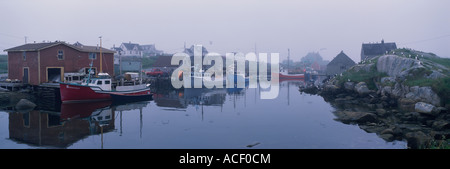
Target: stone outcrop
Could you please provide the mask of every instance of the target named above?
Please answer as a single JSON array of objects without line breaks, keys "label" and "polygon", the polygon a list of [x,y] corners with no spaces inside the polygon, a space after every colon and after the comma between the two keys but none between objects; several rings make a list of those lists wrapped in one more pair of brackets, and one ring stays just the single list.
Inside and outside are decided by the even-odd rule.
[{"label": "stone outcrop", "polygon": [[34,109],[36,106],[37,105],[32,102],[26,99],[21,99],[16,105],[16,107],[15,105],[16,110],[27,110]]},{"label": "stone outcrop", "polygon": [[337,120],[341,121],[345,123],[357,122],[358,123],[371,123],[378,122],[377,116],[372,113],[363,112],[347,111],[339,111],[334,114],[337,116]]},{"label": "stone outcrop", "polygon": [[355,86],[355,83],[353,82],[345,82],[344,85],[344,89],[348,91],[353,91]]},{"label": "stone outcrop", "polygon": [[[421,83],[421,80],[430,80],[449,76],[441,72],[449,72],[445,67],[426,59],[421,60],[393,55],[387,55],[376,58],[377,62],[373,62],[375,59],[362,64],[356,65],[349,70],[347,76],[351,77],[353,73],[358,74],[359,72],[363,76],[370,76],[364,80],[372,80],[376,88],[370,91],[368,85],[364,82],[351,81],[350,78],[343,79],[337,78],[330,79],[322,85],[317,93],[336,108],[335,115],[337,120],[347,124],[357,124],[362,129],[368,132],[375,133],[387,141],[400,140],[407,140],[409,148],[425,148],[430,145],[430,141],[438,140],[444,138],[450,138],[450,116],[449,105],[442,105],[443,100],[439,97],[444,97],[435,92],[431,86],[412,86],[412,84],[417,85],[430,83]],[[380,73],[385,73],[386,77],[379,78]],[[446,71],[435,70],[435,66],[441,69]],[[375,67],[377,72],[371,73]],[[345,80],[344,82],[338,80]]]},{"label": "stone outcrop", "polygon": [[419,68],[425,68],[421,65],[420,61],[414,59],[401,57],[394,55],[385,55],[379,57],[377,63],[376,67],[378,72],[383,72],[388,74],[389,76],[394,77],[406,77],[409,73],[411,70]]},{"label": "stone outcrop", "polygon": [[436,107],[430,104],[429,104],[422,102],[417,102],[415,105],[415,111],[420,112],[418,113],[433,114],[435,111],[436,113]]},{"label": "stone outcrop", "polygon": [[424,87],[414,86],[409,88],[409,92],[405,95],[405,98],[411,99],[418,102],[426,102],[436,106],[440,106],[441,102],[441,101],[438,95],[433,91],[431,87],[428,86]]},{"label": "stone outcrop", "polygon": [[361,95],[365,95],[370,93],[371,92],[367,86],[368,85],[364,82],[360,82],[356,84],[354,88],[357,93]]}]

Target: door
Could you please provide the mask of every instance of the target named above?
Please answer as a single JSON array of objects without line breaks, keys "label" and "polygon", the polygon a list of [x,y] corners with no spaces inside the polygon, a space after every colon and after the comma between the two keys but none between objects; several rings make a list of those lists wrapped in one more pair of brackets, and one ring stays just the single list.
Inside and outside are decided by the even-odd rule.
[{"label": "door", "polygon": [[29,82],[29,68],[27,67],[25,68],[23,68],[23,77],[22,82],[26,84],[30,83]]},{"label": "door", "polygon": [[63,67],[47,67],[47,82],[60,82],[64,81],[64,74]]}]

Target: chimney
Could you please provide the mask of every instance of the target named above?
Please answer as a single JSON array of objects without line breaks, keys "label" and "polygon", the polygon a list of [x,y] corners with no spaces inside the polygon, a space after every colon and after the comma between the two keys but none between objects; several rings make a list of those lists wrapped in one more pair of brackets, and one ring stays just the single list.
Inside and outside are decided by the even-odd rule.
[{"label": "chimney", "polygon": [[384,39],[382,39],[381,44],[384,44]]}]

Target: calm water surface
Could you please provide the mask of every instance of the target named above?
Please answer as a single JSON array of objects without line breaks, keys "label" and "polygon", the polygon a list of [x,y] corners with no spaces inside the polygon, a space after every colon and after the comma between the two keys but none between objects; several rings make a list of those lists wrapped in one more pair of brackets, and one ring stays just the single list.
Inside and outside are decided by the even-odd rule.
[{"label": "calm water surface", "polygon": [[406,143],[401,141],[387,142],[380,138],[375,133],[367,133],[356,125],[348,125],[334,120],[334,108],[321,97],[302,94],[298,91],[298,87],[303,82],[289,82],[281,82],[279,94],[276,100],[260,100],[261,89],[246,88],[241,90],[237,89],[192,89],[161,91],[154,95],[153,100],[134,103],[120,104],[113,104],[109,102],[103,102],[68,104],[62,104],[54,110],[36,110],[29,112],[16,112],[0,111],[0,148],[64,148],[77,149],[82,148],[95,149],[104,148],[108,149],[135,148],[153,149],[166,148],[249,148],[248,145],[256,145],[250,148],[278,148],[282,149],[313,148],[406,148]]}]

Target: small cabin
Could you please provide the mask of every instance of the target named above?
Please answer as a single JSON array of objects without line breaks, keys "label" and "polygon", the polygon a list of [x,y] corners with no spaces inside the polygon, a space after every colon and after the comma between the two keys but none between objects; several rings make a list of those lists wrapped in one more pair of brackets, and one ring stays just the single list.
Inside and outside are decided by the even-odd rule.
[{"label": "small cabin", "polygon": [[327,65],[327,71],[326,69],[327,75],[332,75],[339,74],[347,70],[351,67],[355,65],[356,63],[342,51],[328,64]]},{"label": "small cabin", "polygon": [[[110,91],[112,88],[112,81],[110,77],[107,73],[99,73],[98,76],[88,77],[82,80],[81,85],[95,86],[99,87],[99,89],[106,91]],[[94,87],[93,90],[96,90]]]}]

